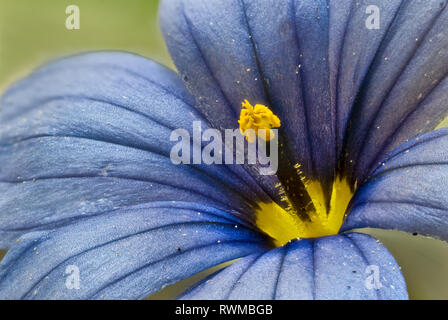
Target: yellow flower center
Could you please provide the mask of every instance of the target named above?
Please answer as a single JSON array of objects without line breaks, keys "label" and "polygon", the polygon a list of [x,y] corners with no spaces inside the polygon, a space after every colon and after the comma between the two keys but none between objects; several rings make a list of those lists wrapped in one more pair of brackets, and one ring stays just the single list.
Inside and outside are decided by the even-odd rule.
[{"label": "yellow flower center", "polygon": [[[274,245],[281,246],[294,239],[307,238],[313,238],[337,234],[344,220],[347,207],[353,195],[353,193],[347,180],[337,178],[334,183],[330,202],[329,211],[325,203],[325,197],[321,185],[316,181],[305,182],[305,186],[314,206],[312,210],[307,213],[309,220],[303,220],[292,210],[286,210],[275,203],[259,203],[260,208],[256,213],[256,224],[258,228],[274,239]],[[282,186],[279,186],[279,193],[283,194]],[[283,201],[289,201],[285,196]]]},{"label": "yellow flower center", "polygon": [[[255,141],[256,136],[258,136],[266,141],[269,141],[274,138],[275,133],[270,129],[280,127],[281,124],[279,118],[267,107],[260,104],[256,104],[254,108],[246,99],[242,104],[243,109],[241,111],[239,123],[240,129],[241,134],[246,137],[247,141],[251,143]],[[263,130],[263,134],[260,134],[260,130]]]}]

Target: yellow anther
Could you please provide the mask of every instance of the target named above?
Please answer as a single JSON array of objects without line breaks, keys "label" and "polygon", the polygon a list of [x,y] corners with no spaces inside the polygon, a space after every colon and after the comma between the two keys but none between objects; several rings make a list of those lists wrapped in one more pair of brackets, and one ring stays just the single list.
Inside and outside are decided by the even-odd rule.
[{"label": "yellow anther", "polygon": [[[242,104],[243,109],[242,109],[240,114],[240,118],[238,122],[240,127],[240,133],[246,137],[247,141],[251,143],[255,141],[256,136],[260,135],[260,137],[266,141],[269,141],[274,138],[275,134],[272,128],[276,128],[281,126],[280,119],[267,107],[263,105],[259,104],[252,106],[246,99]],[[265,134],[259,134],[262,133],[258,130],[264,130]]]}]

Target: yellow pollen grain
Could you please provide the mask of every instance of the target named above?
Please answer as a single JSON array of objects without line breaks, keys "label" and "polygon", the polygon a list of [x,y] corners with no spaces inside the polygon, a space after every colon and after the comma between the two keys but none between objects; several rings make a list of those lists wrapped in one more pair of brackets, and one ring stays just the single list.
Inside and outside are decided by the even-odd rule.
[{"label": "yellow pollen grain", "polygon": [[238,122],[240,127],[241,134],[245,136],[248,142],[253,143],[258,135],[261,138],[266,141],[272,140],[275,136],[275,134],[272,128],[276,128],[281,126],[280,119],[266,106],[259,104],[252,106],[247,99],[242,104],[242,109],[240,114],[240,118]]}]

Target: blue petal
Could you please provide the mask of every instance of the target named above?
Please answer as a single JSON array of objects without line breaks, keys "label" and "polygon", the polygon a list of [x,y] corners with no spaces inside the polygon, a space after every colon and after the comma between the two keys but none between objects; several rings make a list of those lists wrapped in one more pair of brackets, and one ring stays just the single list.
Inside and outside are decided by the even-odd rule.
[{"label": "blue petal", "polygon": [[77,217],[99,213],[126,206],[155,201],[186,201],[200,203],[233,212],[250,220],[250,215],[259,200],[267,196],[242,168],[219,165],[173,165],[169,157],[171,147],[177,142],[170,142],[170,135],[173,128],[183,128],[192,131],[192,121],[201,120],[205,130],[208,125],[195,110],[181,82],[173,72],[144,58],[129,54],[108,52],[81,55],[59,61],[42,68],[7,91],[1,101],[0,124],[0,207],[0,247],[8,247],[20,234],[38,229],[50,229],[70,222]]},{"label": "blue petal", "polygon": [[[356,96],[368,74],[372,63],[391,26],[403,2],[402,0],[380,1],[382,0],[366,1],[342,0],[344,1],[330,2],[330,47],[329,56],[330,60],[332,91],[335,101],[337,117],[337,146],[339,153],[341,148]],[[366,21],[369,16],[366,12],[368,6],[377,6],[379,11],[380,28],[373,30],[366,28]]]},{"label": "blue petal", "polygon": [[[399,267],[387,249],[375,239],[365,234],[351,233],[350,234],[307,240],[294,241],[283,247],[274,249],[265,253],[259,253],[243,258],[207,279],[184,294],[181,299],[408,299],[406,286]],[[373,279],[373,271],[378,278]]]},{"label": "blue petal", "polygon": [[430,236],[448,241],[448,129],[441,129],[420,136],[397,148],[381,162],[366,184],[359,189],[352,201],[350,212],[343,226],[343,230],[368,227],[400,230]]},{"label": "blue petal", "polygon": [[[378,49],[357,95],[350,98],[357,100],[353,103],[353,112],[350,120],[352,125],[348,128],[345,148],[349,170],[354,179],[362,183],[384,156],[400,144],[417,135],[432,130],[443,120],[447,113],[445,102],[448,98],[448,49],[448,38],[446,32],[448,28],[448,17],[447,2],[436,0],[431,1],[419,0],[417,1],[403,1],[390,24],[382,22],[381,30],[387,30]],[[349,46],[363,45],[361,39],[368,41],[378,30],[367,30],[356,25],[356,30],[364,30],[364,32],[354,31],[360,37],[354,37]],[[390,11],[380,10],[381,18]]]},{"label": "blue petal", "polygon": [[[0,265],[0,298],[7,299],[130,299],[143,298],[169,285],[203,270],[226,261],[264,250],[260,236],[241,225],[236,225],[229,214],[220,216],[199,208],[185,209],[167,206],[142,206],[122,209],[99,216],[79,220],[71,225],[47,232],[34,232],[26,234],[12,247]],[[74,277],[73,270],[79,271],[79,287]],[[76,286],[70,288],[67,283]]]}]

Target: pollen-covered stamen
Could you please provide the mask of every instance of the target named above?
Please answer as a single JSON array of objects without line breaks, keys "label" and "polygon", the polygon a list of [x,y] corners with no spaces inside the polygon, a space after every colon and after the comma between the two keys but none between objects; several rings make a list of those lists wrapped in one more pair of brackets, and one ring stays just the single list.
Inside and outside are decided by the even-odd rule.
[{"label": "pollen-covered stamen", "polygon": [[268,142],[274,138],[275,134],[272,128],[276,128],[281,126],[280,119],[266,106],[259,104],[252,106],[247,99],[242,104],[243,109],[241,110],[239,123],[240,129],[241,134],[245,136],[248,142],[253,143],[259,134],[259,130],[264,130],[265,134],[261,134],[260,137]]},{"label": "pollen-covered stamen", "polygon": [[[300,219],[309,220],[306,213],[313,204],[301,180],[302,178],[293,167],[288,146],[283,137],[279,134],[278,138],[279,152],[279,166],[277,172],[277,177],[284,187],[284,193],[279,195],[281,199],[287,200],[286,206],[289,207],[292,214],[300,216]],[[276,136],[272,128],[279,128],[280,133],[281,120],[266,106],[259,104],[252,106],[247,99],[242,104],[242,108],[239,121],[241,135],[244,135],[249,143],[255,142],[257,136],[269,142]]]}]

